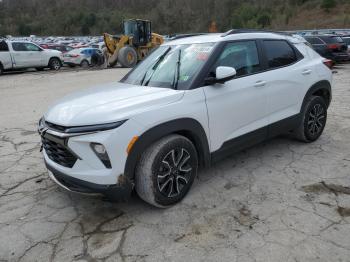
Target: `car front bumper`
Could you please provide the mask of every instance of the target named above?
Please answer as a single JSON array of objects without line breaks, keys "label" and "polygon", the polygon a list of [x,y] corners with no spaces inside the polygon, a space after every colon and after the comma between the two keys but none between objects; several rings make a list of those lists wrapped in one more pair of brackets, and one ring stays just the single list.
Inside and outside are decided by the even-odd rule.
[{"label": "car front bumper", "polygon": [[103,195],[107,197],[111,200],[119,201],[122,200],[127,200],[130,196],[133,189],[133,184],[128,178],[121,174],[118,178],[118,183],[110,185],[102,185],[89,182],[75,178],[71,176],[65,174],[56,169],[45,161],[45,163],[48,170],[49,177],[58,185],[68,191],[88,195]]},{"label": "car front bumper", "polygon": [[[137,124],[131,120],[126,122],[119,127],[110,130],[82,133],[77,133],[71,134],[59,132],[49,129],[39,131],[42,138],[42,151],[45,163],[50,173],[50,177],[58,184],[62,187],[70,191],[87,194],[102,194],[114,199],[126,199],[130,194],[133,187],[133,177],[125,174],[125,164],[128,156],[126,151],[128,144],[137,133],[139,133]],[[97,143],[103,145],[106,149],[111,163],[111,167],[106,167],[91,148],[91,143]]]}]

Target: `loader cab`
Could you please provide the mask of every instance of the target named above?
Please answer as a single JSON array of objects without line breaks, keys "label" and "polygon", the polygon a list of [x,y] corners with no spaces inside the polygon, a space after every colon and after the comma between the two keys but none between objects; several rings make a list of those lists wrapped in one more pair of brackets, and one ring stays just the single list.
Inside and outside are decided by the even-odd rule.
[{"label": "loader cab", "polygon": [[124,35],[131,36],[133,40],[132,41],[134,46],[144,46],[151,42],[152,33],[151,32],[151,22],[147,20],[133,19],[129,20],[125,20],[123,23],[124,33]]}]

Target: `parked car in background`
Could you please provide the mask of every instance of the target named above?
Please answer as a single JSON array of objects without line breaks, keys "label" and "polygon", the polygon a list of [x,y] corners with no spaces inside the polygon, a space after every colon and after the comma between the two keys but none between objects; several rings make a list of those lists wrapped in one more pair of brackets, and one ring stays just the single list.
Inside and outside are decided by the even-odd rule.
[{"label": "parked car in background", "polygon": [[349,61],[350,57],[347,51],[348,48],[341,37],[334,35],[316,35],[312,36],[304,36],[304,37],[312,46],[316,52],[317,52],[322,56],[337,62]]},{"label": "parked car in background", "polygon": [[84,42],[76,42],[78,43],[74,43],[70,44],[70,46],[76,49],[81,48],[86,48],[90,46],[86,43]]},{"label": "parked car in background", "polygon": [[23,41],[15,41],[1,40],[0,38],[0,74],[4,71],[10,70],[31,68],[35,68],[38,70],[42,70],[45,68],[49,68],[52,70],[58,70],[61,68],[63,61],[63,55],[60,51],[54,50],[44,49],[37,45],[31,42]]},{"label": "parked car in background", "polygon": [[75,48],[66,45],[58,44],[41,44],[40,46],[44,48],[45,49],[50,49],[59,51],[63,53],[66,53],[74,49]]},{"label": "parked car in background", "polygon": [[66,64],[71,67],[79,66],[84,67],[88,67],[92,64],[91,57],[96,53],[102,56],[102,54],[100,50],[96,48],[81,48],[77,49],[73,49],[73,50],[69,52],[64,54],[64,64]]},{"label": "parked car in background", "polygon": [[105,43],[103,42],[98,42],[100,43],[92,44],[91,46],[92,48],[96,48],[101,50],[106,47]]}]

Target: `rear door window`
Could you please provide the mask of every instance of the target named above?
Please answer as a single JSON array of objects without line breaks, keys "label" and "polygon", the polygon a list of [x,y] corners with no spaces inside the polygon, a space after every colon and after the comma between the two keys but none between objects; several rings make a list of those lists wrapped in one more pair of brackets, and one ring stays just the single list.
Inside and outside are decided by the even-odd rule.
[{"label": "rear door window", "polygon": [[14,51],[27,51],[27,49],[25,45],[25,43],[15,42],[13,44],[12,42],[12,47]]},{"label": "rear door window", "polygon": [[294,50],[287,41],[283,40],[264,40],[264,47],[267,60],[269,69],[276,68],[286,66],[295,63],[298,59]]}]

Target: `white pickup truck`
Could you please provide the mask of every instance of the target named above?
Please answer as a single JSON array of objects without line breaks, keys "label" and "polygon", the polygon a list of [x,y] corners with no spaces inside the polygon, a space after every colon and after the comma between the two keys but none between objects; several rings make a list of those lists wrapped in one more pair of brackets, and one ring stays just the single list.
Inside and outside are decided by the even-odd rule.
[{"label": "white pickup truck", "polygon": [[49,68],[52,70],[59,70],[63,63],[63,56],[60,51],[54,50],[44,49],[37,45],[31,42],[23,41],[11,41],[4,39],[5,40],[0,39],[0,76],[4,71],[13,70],[31,68],[35,68],[40,71],[45,68]]}]

